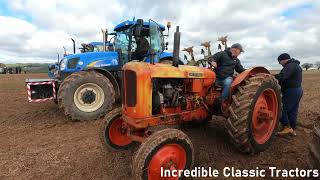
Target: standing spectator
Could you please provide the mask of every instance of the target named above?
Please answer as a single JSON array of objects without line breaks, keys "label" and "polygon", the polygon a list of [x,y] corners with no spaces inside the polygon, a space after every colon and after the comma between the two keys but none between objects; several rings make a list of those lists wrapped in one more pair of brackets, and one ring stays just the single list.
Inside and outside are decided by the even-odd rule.
[{"label": "standing spectator", "polygon": [[276,134],[281,135],[286,135],[291,134],[296,136],[295,130],[297,123],[297,119],[298,111],[300,100],[303,94],[303,91],[301,86],[302,80],[302,70],[300,66],[299,67],[300,62],[290,57],[290,54],[284,53],[278,57],[278,61],[283,67],[279,74],[275,75],[276,79],[278,79],[279,83],[281,87],[282,95],[282,101],[283,105],[282,116],[280,120],[283,128],[284,129]]}]

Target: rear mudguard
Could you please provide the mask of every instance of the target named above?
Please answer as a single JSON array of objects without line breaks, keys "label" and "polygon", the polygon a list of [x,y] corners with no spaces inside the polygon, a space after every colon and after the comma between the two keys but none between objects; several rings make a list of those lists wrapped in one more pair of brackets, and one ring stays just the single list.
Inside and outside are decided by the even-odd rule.
[{"label": "rear mudguard", "polygon": [[231,85],[231,92],[235,92],[234,91],[238,86],[238,85],[249,77],[259,73],[263,73],[270,74],[270,73],[266,68],[262,67],[254,67],[249,69],[248,69],[238,75],[233,81]]}]

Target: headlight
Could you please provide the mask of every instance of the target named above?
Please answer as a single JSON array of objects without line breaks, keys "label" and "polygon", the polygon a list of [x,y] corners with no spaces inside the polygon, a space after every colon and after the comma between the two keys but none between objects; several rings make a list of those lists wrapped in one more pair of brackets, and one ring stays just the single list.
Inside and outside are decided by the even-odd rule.
[{"label": "headlight", "polygon": [[67,58],[63,58],[60,63],[60,70],[64,70],[66,66],[67,62]]}]

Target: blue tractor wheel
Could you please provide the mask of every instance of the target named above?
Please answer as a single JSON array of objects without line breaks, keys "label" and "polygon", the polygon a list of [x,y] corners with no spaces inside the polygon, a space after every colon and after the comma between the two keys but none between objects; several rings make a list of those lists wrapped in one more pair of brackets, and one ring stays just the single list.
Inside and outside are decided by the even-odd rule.
[{"label": "blue tractor wheel", "polygon": [[74,120],[92,120],[97,119],[103,116],[112,109],[115,101],[115,93],[114,88],[108,78],[97,72],[93,70],[88,71],[82,71],[74,73],[67,77],[62,83],[59,89],[58,94],[58,101],[59,107],[63,109],[64,113],[69,116]]}]

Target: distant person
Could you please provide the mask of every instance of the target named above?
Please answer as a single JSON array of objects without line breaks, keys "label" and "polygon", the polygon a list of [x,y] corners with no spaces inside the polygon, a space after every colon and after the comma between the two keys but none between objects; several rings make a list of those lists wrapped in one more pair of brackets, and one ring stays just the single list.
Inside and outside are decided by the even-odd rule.
[{"label": "distant person", "polygon": [[142,61],[144,57],[146,57],[147,54],[150,47],[148,40],[147,41],[146,37],[135,36],[136,44],[137,46],[135,52],[133,52],[133,58],[131,59],[135,60],[139,60]]},{"label": "distant person", "polygon": [[301,63],[290,56],[288,53],[283,53],[278,57],[278,61],[283,67],[279,74],[275,75],[276,79],[278,79],[279,83],[281,87],[282,95],[282,104],[283,102],[282,116],[280,120],[283,128],[280,132],[276,133],[279,135],[286,135],[290,134],[296,136],[295,129],[297,125],[297,118],[299,105],[303,92],[301,85],[302,81],[302,69],[299,64]]},{"label": "distant person", "polygon": [[19,72],[19,74],[21,74],[22,68],[20,66],[18,70]]}]

